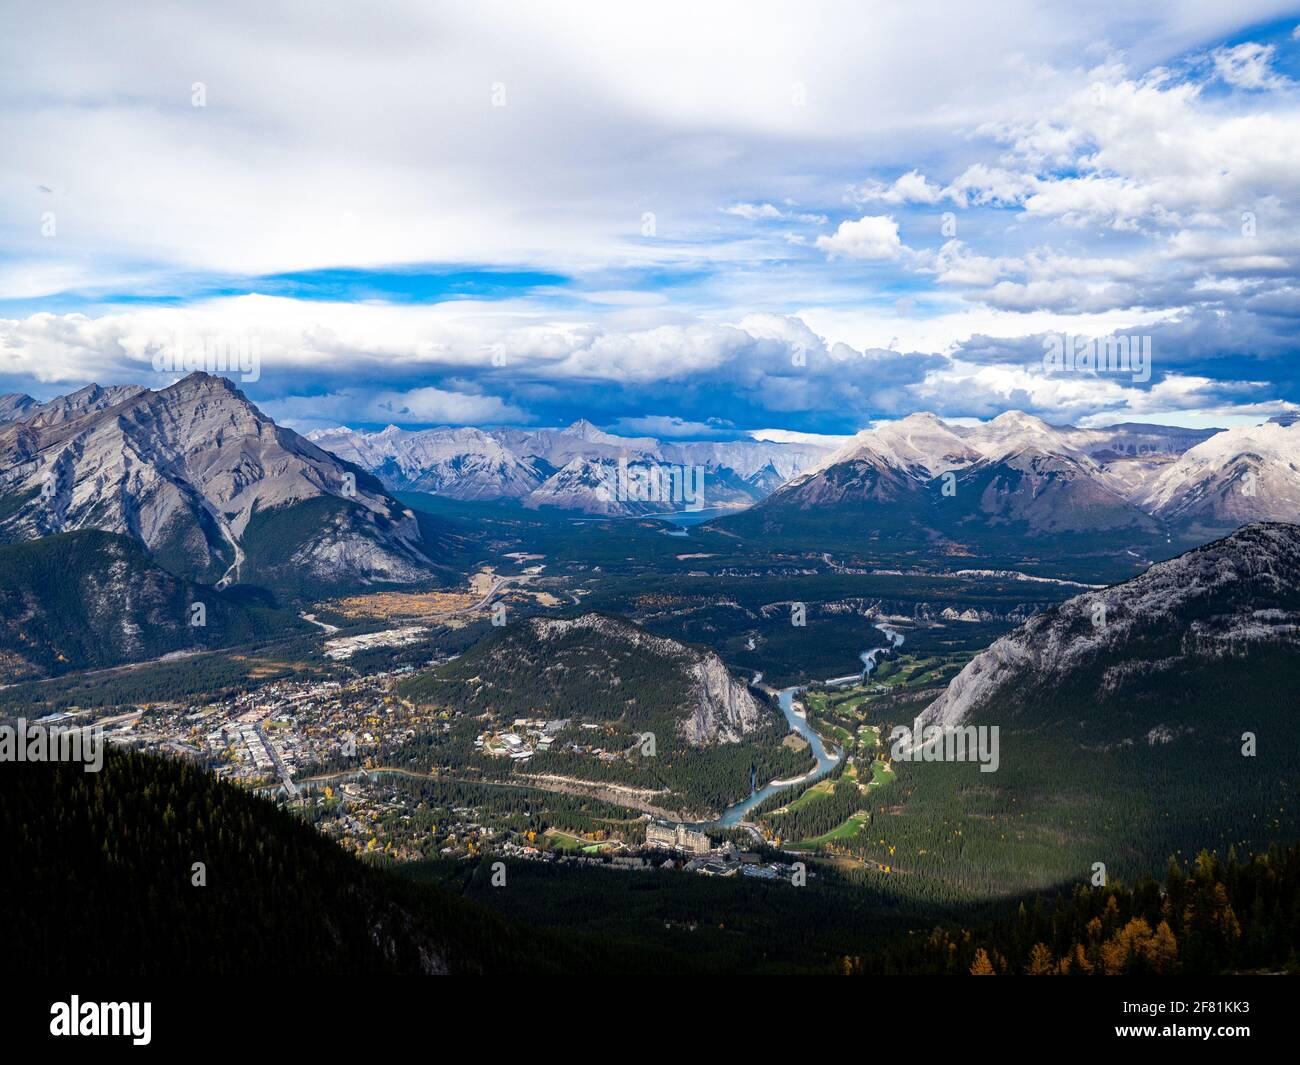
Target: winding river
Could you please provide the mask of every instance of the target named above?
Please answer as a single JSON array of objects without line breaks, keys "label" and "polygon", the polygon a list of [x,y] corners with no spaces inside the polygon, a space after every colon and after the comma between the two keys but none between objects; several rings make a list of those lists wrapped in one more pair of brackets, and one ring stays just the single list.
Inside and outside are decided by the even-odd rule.
[{"label": "winding river", "polygon": [[[773,794],[796,785],[810,785],[826,775],[844,759],[844,750],[828,749],[822,739],[809,725],[805,715],[795,709],[795,696],[804,690],[804,686],[793,686],[778,692],[778,703],[792,730],[808,742],[816,759],[816,766],[802,777],[774,781],[755,791],[745,799],[726,808],[720,818],[694,826],[698,828],[725,828],[734,827],[745,820],[747,814]],[[860,656],[864,666],[862,673],[826,681],[830,684],[855,683],[864,680],[874,671],[879,654],[900,647],[905,640],[902,634],[884,622],[875,625],[890,640],[890,645],[863,651]],[[752,683],[757,686],[763,676],[759,672]]]},{"label": "winding river", "polygon": [[733,827],[745,820],[748,812],[776,792],[800,784],[811,784],[831,771],[845,757],[842,750],[828,750],[821,738],[809,725],[805,716],[794,709],[794,696],[804,688],[796,686],[787,688],[778,693],[778,702],[792,730],[808,742],[816,758],[816,767],[799,778],[774,781],[755,791],[747,798],[727,808],[719,819],[695,827]]},{"label": "winding river", "polygon": [[[799,777],[773,781],[755,790],[746,798],[726,808],[719,818],[689,826],[698,829],[734,827],[745,821],[748,813],[775,793],[799,785],[810,785],[825,776],[844,759],[845,751],[828,747],[808,723],[805,713],[795,708],[795,698],[807,686],[791,686],[778,692],[778,703],[791,729],[808,743],[816,759],[816,767]],[[904,636],[882,622],[876,625],[891,641],[890,646],[863,651],[860,656],[865,668],[863,672],[827,682],[833,684],[865,679],[875,668],[877,656],[882,652],[902,646]],[[329,779],[357,774],[375,777],[397,773],[404,776],[423,776],[394,770],[360,770],[318,778],[317,784]],[[758,686],[764,675],[760,672],[755,675],[751,684]],[[507,784],[503,786],[526,786]]]}]

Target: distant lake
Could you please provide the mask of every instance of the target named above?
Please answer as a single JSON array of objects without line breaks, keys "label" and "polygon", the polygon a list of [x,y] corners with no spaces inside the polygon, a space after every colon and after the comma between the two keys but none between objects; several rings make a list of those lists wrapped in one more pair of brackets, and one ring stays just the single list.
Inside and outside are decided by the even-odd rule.
[{"label": "distant lake", "polygon": [[704,508],[694,511],[682,511],[651,515],[652,516],[679,526],[686,527],[697,525],[723,515],[739,513],[741,508]]}]

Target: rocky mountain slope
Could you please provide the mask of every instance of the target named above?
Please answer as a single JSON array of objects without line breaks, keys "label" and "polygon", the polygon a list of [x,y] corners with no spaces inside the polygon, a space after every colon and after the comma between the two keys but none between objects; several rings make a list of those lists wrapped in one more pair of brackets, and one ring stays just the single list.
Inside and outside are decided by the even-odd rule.
[{"label": "rocky mountain slope", "polygon": [[571,459],[541,484],[521,498],[522,505],[531,509],[548,507],[595,515],[610,515],[642,514],[664,509],[656,505],[618,497],[629,494],[618,489],[618,466],[606,461],[576,457]]},{"label": "rocky mountain slope", "polygon": [[1097,464],[1086,455],[1015,442],[1007,452],[980,460],[956,477],[953,510],[967,525],[1022,528],[1031,535],[1131,529],[1154,533],[1158,524],[1127,500]]},{"label": "rocky mountain slope", "polygon": [[924,412],[860,433],[814,468],[783,485],[743,517],[724,519],[725,526],[743,534],[798,538],[824,534],[836,540],[887,534],[926,543],[937,538],[1013,547],[1017,539],[1047,535],[1086,535],[1119,530],[1126,536],[1122,547],[1147,547],[1164,540],[1164,517],[1145,501],[1155,480],[1180,461],[1182,452],[1210,445],[1222,435],[1213,430],[1191,430],[1127,423],[1103,429],[1054,426],[1017,410],[976,425],[950,425]]},{"label": "rocky mountain slope", "polygon": [[1300,747],[1295,738],[1295,692],[1300,689],[1300,525],[1259,522],[1165,562],[1124,583],[1082,594],[1043,611],[975,656],[919,714],[902,708],[890,725],[891,752],[899,772],[895,809],[876,817],[871,834],[891,846],[887,855],[865,848],[877,860],[895,859],[916,880],[933,875],[954,891],[1004,898],[1023,890],[1069,891],[1102,875],[1128,882],[1206,850],[1251,852],[1300,840],[1300,813],[1293,799],[1300,776]]},{"label": "rocky mountain slope", "polygon": [[[1257,652],[1300,657],[1300,525],[1256,522],[1229,536],[1152,567],[1131,581],[1075,597],[1032,618],[976,656],[922,713],[924,723],[954,725],[1061,705],[1061,695],[1099,705],[1123,703],[1139,689],[1149,690],[1163,682],[1185,687],[1188,676],[1226,660],[1243,660]],[[1153,729],[1172,708],[1166,700],[1153,700],[1144,708]]]},{"label": "rocky mountain slope", "polygon": [[96,530],[81,530],[0,548],[0,686],[17,681],[60,674],[75,669],[108,667],[176,652],[208,650],[311,629],[309,625],[286,611],[275,610],[175,577],[151,561],[138,540]]},{"label": "rocky mountain slope", "polygon": [[375,474],[392,489],[443,494],[462,500],[489,500],[524,497],[538,487],[549,473],[551,467],[520,459],[491,435],[474,428],[449,429],[432,432],[412,432],[390,426],[377,434],[363,434],[344,428],[312,432],[308,438],[322,448]]},{"label": "rocky mountain slope", "polygon": [[374,473],[392,491],[427,491],[463,500],[515,500],[532,509],[544,507],[601,515],[636,514],[683,509],[680,501],[619,499],[617,489],[619,459],[636,468],[654,465],[704,468],[705,506],[751,504],[820,460],[828,449],[812,444],[749,440],[718,442],[664,442],[648,437],[621,437],[603,431],[584,419],[562,429],[499,429],[488,432],[472,429],[439,428],[410,432],[392,426],[372,434],[343,428],[314,431],[307,436],[318,445]]},{"label": "rocky mountain slope", "polygon": [[729,673],[717,656],[650,633],[629,621],[601,614],[587,614],[572,619],[528,618],[504,629],[430,677],[409,682],[408,695],[449,700],[453,691],[473,705],[508,711],[545,706],[548,716],[576,716],[640,726],[655,721],[668,721],[668,732],[694,747],[740,742],[746,735],[776,722],[776,712]]},{"label": "rocky mountain slope", "polygon": [[0,394],[0,425],[20,419],[40,406],[38,402],[28,395],[17,393]]},{"label": "rocky mountain slope", "polygon": [[[717,654],[656,635],[618,616],[590,613],[570,618],[528,617],[493,632],[456,660],[403,681],[395,691],[399,697],[473,720],[473,734],[507,732],[518,717],[567,721],[550,749],[533,752],[523,763],[482,753],[471,757],[471,768],[491,776],[554,778],[598,788],[603,783],[634,787],[654,796],[656,807],[684,820],[704,820],[750,794],[754,782],[800,775],[812,766],[810,754],[782,745],[789,727],[778,709],[731,675]],[[404,765],[423,770],[455,761],[430,761],[430,748],[418,744]]]},{"label": "rocky mountain slope", "polygon": [[34,428],[44,428],[110,407],[148,391],[142,386],[132,385],[103,387],[92,384],[73,392],[42,403],[24,395],[12,394],[0,398],[0,424],[21,421]]},{"label": "rocky mountain slope", "polygon": [[40,407],[34,414],[0,429],[0,541],[13,543],[76,529],[94,528],[139,538],[156,561],[178,575],[206,582],[261,582],[269,585],[409,583],[431,578],[438,549],[413,513],[390,498],[372,477],[268,419],[226,379],[197,372],[162,390],[90,388]]},{"label": "rocky mountain slope", "polygon": [[1260,426],[1234,428],[1215,435],[1187,451],[1161,471],[1140,492],[1141,505],[1163,518],[1213,530],[1231,529],[1249,520],[1295,521],[1300,518],[1300,425],[1271,422]]}]

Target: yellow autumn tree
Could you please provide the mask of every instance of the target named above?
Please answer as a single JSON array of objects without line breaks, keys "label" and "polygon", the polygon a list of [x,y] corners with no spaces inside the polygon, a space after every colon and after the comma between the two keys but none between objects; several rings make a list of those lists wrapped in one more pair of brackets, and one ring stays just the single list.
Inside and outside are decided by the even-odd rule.
[{"label": "yellow autumn tree", "polygon": [[1055,971],[1053,956],[1051,951],[1046,944],[1039,942],[1031,950],[1029,960],[1025,973],[1032,976],[1047,975],[1053,975]]},{"label": "yellow autumn tree", "polygon": [[969,970],[971,975],[978,976],[996,975],[995,971],[986,950],[980,947],[977,951],[974,961]]},{"label": "yellow autumn tree", "polygon": [[1157,927],[1154,934],[1144,947],[1144,958],[1153,971],[1162,975],[1168,975],[1176,970],[1178,962],[1178,947],[1176,939],[1167,921],[1161,921]]},{"label": "yellow autumn tree", "polygon": [[1142,918],[1133,918],[1102,945],[1101,954],[1103,970],[1106,975],[1118,975],[1123,973],[1127,968],[1131,959],[1139,957],[1145,960],[1150,958],[1154,949],[1155,937],[1148,923]]}]

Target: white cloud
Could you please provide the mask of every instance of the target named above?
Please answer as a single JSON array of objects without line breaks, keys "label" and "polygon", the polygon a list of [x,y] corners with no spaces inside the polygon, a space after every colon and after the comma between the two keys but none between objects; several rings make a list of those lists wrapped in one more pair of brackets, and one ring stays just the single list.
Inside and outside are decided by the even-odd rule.
[{"label": "white cloud", "polygon": [[892,347],[903,352],[948,352],[974,336],[1013,339],[1054,331],[1098,337],[1158,323],[1173,317],[1173,311],[1120,309],[1064,315],[1050,310],[1018,311],[996,309],[952,298],[945,301],[933,301],[924,314],[901,314],[896,306],[862,307],[804,307],[797,312],[797,321],[829,346],[840,343],[851,349],[876,350]]},{"label": "white cloud", "polygon": [[[988,11],[949,5],[939,20],[925,4],[869,8],[810,2],[792,19],[782,4],[665,0],[650,21],[620,4],[568,2],[553,10],[492,0],[458,6],[395,2],[382,11],[286,12],[266,24],[265,8],[249,0],[180,9],[143,1],[122,12],[72,0],[56,8],[16,0],[0,46],[0,142],[24,148],[0,155],[0,242],[22,266],[85,265],[103,282],[131,262],[157,273],[198,270],[241,274],[414,263],[521,263],[584,271],[619,263],[673,263],[726,250],[700,247],[721,203],[781,204],[788,198],[828,206],[847,176],[871,165],[906,172],[923,149],[956,144],[985,122],[1028,123],[1071,79],[1071,68],[1094,41],[1125,36],[1135,64],[1176,53],[1270,9],[1269,0],[1242,0],[1231,14],[1164,0],[1146,14],[1143,34],[1133,39],[1130,10],[1118,3],[1052,13],[1033,0],[1009,0]],[[913,170],[893,184],[898,202],[935,202],[934,182]],[[47,208],[59,214],[59,237],[41,239],[38,219]],[[656,238],[640,235],[645,212],[657,215]],[[205,85],[206,107],[190,106],[193,83]],[[44,289],[66,285],[51,271]]]},{"label": "white cloud", "polygon": [[781,211],[770,203],[756,204],[738,203],[728,207],[720,208],[724,213],[731,214],[751,221],[777,219],[784,217]]},{"label": "white cloud", "polygon": [[825,251],[830,259],[841,258],[872,260],[888,260],[897,258],[903,248],[899,235],[899,228],[892,216],[873,216],[867,215],[855,221],[846,221],[841,223],[832,236],[820,235],[815,242],[816,247]]},{"label": "white cloud", "polygon": [[479,396],[427,387],[403,391],[383,390],[371,393],[360,389],[353,389],[316,396],[289,396],[261,404],[268,413],[278,422],[305,429],[331,426],[350,420],[356,423],[396,424],[400,426],[520,424],[532,420],[527,413],[493,396]]},{"label": "white cloud", "polygon": [[916,169],[902,175],[889,185],[876,181],[868,181],[850,189],[846,197],[852,203],[859,205],[878,201],[896,205],[913,204],[935,204],[944,196],[944,188],[931,182]]},{"label": "white cloud", "polygon": [[944,194],[960,206],[1012,206],[1022,204],[1027,196],[1037,187],[1039,181],[1032,175],[1015,173],[1001,167],[990,167],[982,163],[976,163],[968,167],[944,190]]},{"label": "white cloud", "polygon": [[750,430],[748,434],[753,440],[783,443],[801,443],[812,444],[832,449],[838,448],[849,440],[850,436],[811,433],[779,429]]},{"label": "white cloud", "polygon": [[664,439],[688,439],[695,440],[731,436],[735,432],[727,425],[686,420],[675,416],[648,415],[644,416],[618,419],[612,429],[620,435],[644,435]]},{"label": "white cloud", "polygon": [[[1098,80],[1074,93],[1056,112],[1029,125],[992,130],[1009,145],[1011,156],[1022,161],[1027,192],[1022,202],[1029,218],[1050,218],[1074,225],[1097,225],[1120,229],[1139,227],[1237,227],[1243,209],[1266,215],[1300,195],[1300,110],[1289,104],[1266,108],[1205,100],[1194,82],[1171,82],[1159,75],[1133,81],[1111,67],[1093,73]],[[1077,173],[1059,176],[1049,171],[1063,162],[1047,156],[1045,140],[1068,146],[1068,163]]]},{"label": "white cloud", "polygon": [[[1030,0],[1010,0],[987,11],[902,4],[867,10],[813,2],[792,20],[781,5],[667,3],[653,21],[617,5],[571,2],[549,11],[494,2],[436,7],[402,2],[322,20],[291,12],[257,35],[246,28],[265,11],[247,0],[180,11],[143,2],[122,13],[71,0],[56,12],[33,2],[0,43],[0,141],[23,149],[0,154],[0,296],[62,310],[76,302],[40,298],[80,290],[183,298],[188,291],[240,289],[244,273],[429,264],[546,270],[574,277],[522,300],[345,304],[254,295],[84,315],[15,313],[0,325],[0,376],[49,386],[147,378],[152,348],[177,331],[220,335],[256,331],[271,391],[290,397],[293,376],[377,415],[375,381],[390,407],[435,420],[528,418],[533,402],[590,388],[691,397],[710,387],[775,412],[888,407],[910,401],[921,369],[972,335],[1013,338],[1049,329],[1083,332],[1160,321],[1195,307],[1223,317],[1245,308],[1286,318],[1277,295],[1300,261],[1300,96],[1277,71],[1273,44],[1206,49],[1278,14],[1271,0],[1222,5],[1153,0],[1135,32],[1131,5],[1109,2],[1055,13]],[[1126,398],[1036,392],[1065,408]],[[961,240],[938,235],[940,204],[957,213]],[[1021,387],[1011,378],[985,382],[989,399]],[[58,215],[57,237],[38,235],[44,211]],[[190,85],[205,82],[207,107],[190,107]],[[808,356],[808,371],[792,373],[793,355]]]},{"label": "white cloud", "polygon": [[1247,42],[1230,48],[1217,48],[1211,54],[1217,76],[1233,87],[1251,90],[1271,90],[1284,88],[1289,80],[1270,69],[1276,53],[1276,46]]}]

